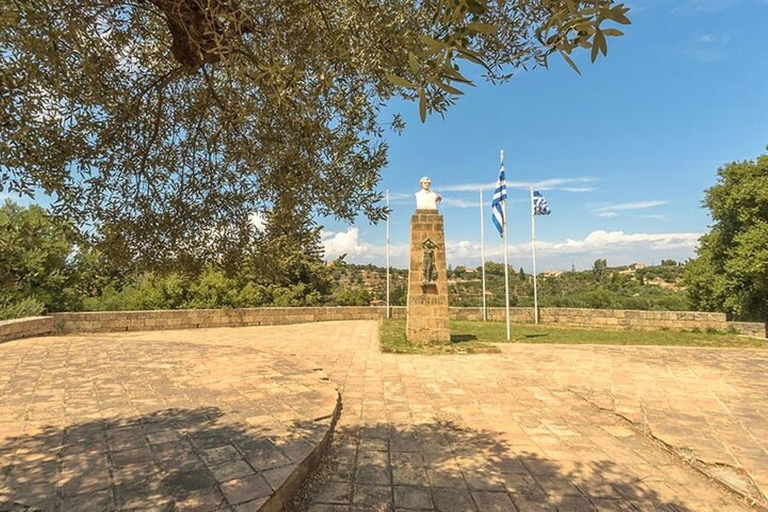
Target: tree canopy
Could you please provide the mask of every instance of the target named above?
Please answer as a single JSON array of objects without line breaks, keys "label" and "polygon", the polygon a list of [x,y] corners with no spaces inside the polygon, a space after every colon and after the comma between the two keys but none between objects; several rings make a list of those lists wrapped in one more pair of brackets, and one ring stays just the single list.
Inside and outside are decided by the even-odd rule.
[{"label": "tree canopy", "polygon": [[687,264],[685,276],[691,301],[694,307],[700,310],[723,311],[735,318],[762,320],[768,319],[768,154],[764,154],[753,161],[732,162],[719,169],[717,183],[706,191],[704,204],[710,211],[713,222],[710,232],[701,237],[697,258]]},{"label": "tree canopy", "polygon": [[40,311],[44,305],[64,310],[70,305],[67,299],[67,290],[72,285],[73,277],[71,259],[73,251],[74,230],[68,225],[50,218],[42,207],[36,206],[23,208],[7,200],[0,208],[0,310],[19,303],[26,299],[35,301],[40,304]]},{"label": "tree canopy", "polygon": [[149,264],[183,256],[201,261],[248,242],[248,215],[272,208],[282,196],[296,196],[309,207],[298,212],[307,218],[319,214],[349,221],[362,211],[373,222],[385,215],[376,187],[386,160],[385,130],[404,128],[401,117],[383,122],[380,109],[395,96],[418,102],[422,120],[430,113],[443,114],[470,83],[462,66],[478,66],[489,81],[504,82],[520,69],[546,65],[551,54],[560,54],[575,68],[571,56],[579,47],[591,52],[592,61],[607,53],[607,37],[622,35],[616,26],[629,23],[626,7],[612,0],[300,0],[112,0],[46,1],[10,0],[0,18],[0,191],[32,195],[38,190],[55,198],[52,211],[75,222],[108,253],[116,252]]}]

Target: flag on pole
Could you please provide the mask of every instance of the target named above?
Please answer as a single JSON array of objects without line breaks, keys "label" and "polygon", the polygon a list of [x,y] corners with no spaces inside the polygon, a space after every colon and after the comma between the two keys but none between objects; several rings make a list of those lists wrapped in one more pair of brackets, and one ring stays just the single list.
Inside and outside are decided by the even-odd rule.
[{"label": "flag on pole", "polygon": [[502,203],[507,199],[507,189],[504,165],[502,160],[497,183],[491,203],[492,213],[492,221],[502,237],[503,235],[503,229],[505,221],[503,207]]},{"label": "flag on pole", "polygon": [[546,199],[539,191],[533,191],[533,215],[549,215],[551,212]]}]

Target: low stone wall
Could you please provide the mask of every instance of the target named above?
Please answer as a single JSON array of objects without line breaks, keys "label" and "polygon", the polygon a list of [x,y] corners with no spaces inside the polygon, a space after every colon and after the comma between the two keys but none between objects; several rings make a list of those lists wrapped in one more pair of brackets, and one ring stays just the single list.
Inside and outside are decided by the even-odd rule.
[{"label": "low stone wall", "polygon": [[[483,321],[483,311],[481,307],[454,307],[450,309],[450,315],[453,320]],[[510,307],[510,321],[514,323],[534,323],[534,312],[533,308]],[[505,308],[487,308],[487,315],[488,321],[502,322],[506,321]]]},{"label": "low stone wall", "polygon": [[0,321],[0,342],[8,341],[20,338],[45,335],[51,333],[54,328],[54,319],[51,317],[28,317],[28,318]]},{"label": "low stone wall", "polygon": [[[50,333],[139,331],[144,330],[163,330],[214,327],[228,327],[293,324],[326,321],[357,320],[378,320],[386,317],[386,307],[290,307],[286,308],[261,308],[218,310],[181,310],[56,313],[48,317],[38,317],[0,322],[0,341],[23,337],[44,335]],[[725,314],[717,313],[665,311],[614,310],[563,308],[540,308],[540,323],[583,328],[640,329],[670,329],[675,330],[712,328],[725,331],[730,325],[743,334],[766,338],[766,324],[742,322],[726,322]],[[482,320],[482,308],[450,308],[450,319],[478,321]],[[510,308],[512,323],[534,323],[533,308],[517,308]],[[505,308],[488,308],[488,320],[501,322],[505,320]],[[392,318],[405,319],[406,307],[392,307]]]},{"label": "low stone wall", "polygon": [[150,330],[181,329],[209,327],[228,327],[293,324],[313,322],[343,320],[377,320],[385,317],[386,307],[288,307],[282,308],[216,309],[144,311],[60,313],[53,314],[56,332],[66,333],[75,332],[104,332]]},{"label": "low stone wall", "polygon": [[[665,328],[674,330],[711,328],[722,330],[727,328],[726,315],[721,313],[678,311],[607,310],[571,308],[539,308],[539,320],[541,324],[554,324],[566,327],[623,329],[639,329],[652,330]],[[461,320],[482,320],[482,308],[451,308],[451,318]],[[511,321],[515,323],[534,323],[534,308],[517,308],[510,308]],[[505,321],[505,308],[488,308],[488,321]]]},{"label": "low stone wall", "polygon": [[727,324],[729,328],[733,328],[740,334],[760,338],[768,338],[768,323],[750,322],[728,322]]}]

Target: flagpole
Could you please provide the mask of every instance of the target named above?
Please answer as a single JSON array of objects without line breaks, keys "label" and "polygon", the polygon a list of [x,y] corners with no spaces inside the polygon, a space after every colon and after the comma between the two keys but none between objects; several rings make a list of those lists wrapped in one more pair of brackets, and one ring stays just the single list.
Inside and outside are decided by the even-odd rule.
[{"label": "flagpole", "polygon": [[[507,225],[507,218],[506,199],[502,202],[503,216],[503,230],[504,252],[504,263],[505,285],[505,296],[506,318],[506,340],[510,341],[511,336],[510,323],[509,298],[509,281],[508,248]],[[500,155],[502,165],[504,160],[504,151],[501,150]]]},{"label": "flagpole", "polygon": [[533,187],[530,187],[530,200],[531,222],[532,257],[533,265],[533,281],[534,303],[534,313],[535,323],[539,324],[539,315],[537,293],[537,282],[536,259],[535,236],[535,221],[534,198],[534,194]]},{"label": "flagpole", "polygon": [[486,278],[485,259],[484,236],[484,222],[483,199],[482,187],[479,192],[480,202],[480,220],[481,242],[482,279],[482,297],[483,317],[483,321],[487,321],[486,289]]},{"label": "flagpole", "polygon": [[386,309],[387,307],[386,317],[391,319],[390,294],[390,214],[389,210],[390,202],[390,192],[388,188],[386,191],[386,205],[387,209],[386,226],[386,303]]}]

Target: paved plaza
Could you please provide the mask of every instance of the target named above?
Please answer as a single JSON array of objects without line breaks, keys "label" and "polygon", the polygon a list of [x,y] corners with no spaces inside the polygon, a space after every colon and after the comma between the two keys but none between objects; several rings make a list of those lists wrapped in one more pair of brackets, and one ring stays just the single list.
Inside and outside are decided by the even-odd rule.
[{"label": "paved plaza", "polygon": [[0,344],[0,510],[84,511],[129,510],[258,510],[297,471],[330,434],[332,420],[339,406],[338,392],[317,367],[307,362],[243,346],[207,343],[203,331],[197,331],[193,340],[170,339],[164,332],[143,339],[132,334],[33,338]]},{"label": "paved plaza", "polygon": [[422,356],[383,354],[379,352],[376,322],[358,321],[271,327],[230,328],[38,338],[0,344],[0,499],[50,510],[148,509],[146,498],[159,509],[257,510],[273,484],[290,471],[327,429],[336,385],[341,394],[341,413],[325,461],[290,508],[317,512],[364,510],[526,511],[531,510],[638,510],[707,511],[752,510],[764,506],[763,493],[768,492],[768,382],[768,353],[759,351],[645,347],[504,345],[501,354]]}]

